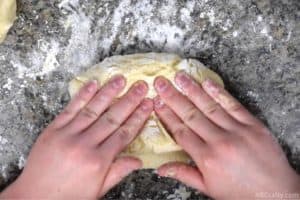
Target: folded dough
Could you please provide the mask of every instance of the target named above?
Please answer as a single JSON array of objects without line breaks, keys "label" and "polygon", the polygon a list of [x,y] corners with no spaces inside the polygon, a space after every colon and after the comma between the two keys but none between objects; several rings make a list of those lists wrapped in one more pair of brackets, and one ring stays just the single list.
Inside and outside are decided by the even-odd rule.
[{"label": "folded dough", "polygon": [[0,0],[0,42],[1,44],[4,40],[8,31],[13,24],[14,21],[16,17],[16,0]]},{"label": "folded dough", "polygon": [[[171,80],[175,87],[180,90],[174,83],[174,78],[177,71],[184,70],[193,77],[196,81],[201,82],[208,78],[212,79],[223,86],[223,81],[216,73],[207,68],[201,63],[194,59],[183,59],[177,55],[164,53],[148,53],[144,54],[136,54],[120,56],[114,56],[107,58],[87,71],[74,78],[69,85],[69,92],[72,97],[87,81],[95,79],[103,84],[109,80],[114,74],[123,74],[127,80],[127,84],[121,95],[125,93],[134,82],[138,80],[143,80],[147,82],[149,86],[149,90],[147,97],[154,98],[156,94],[153,84],[155,77],[161,75]],[[144,168],[156,168],[165,163],[172,161],[189,162],[190,158],[174,141],[167,132],[154,113],[152,113],[140,135],[122,152],[120,156],[128,155],[136,157],[142,160]]]}]

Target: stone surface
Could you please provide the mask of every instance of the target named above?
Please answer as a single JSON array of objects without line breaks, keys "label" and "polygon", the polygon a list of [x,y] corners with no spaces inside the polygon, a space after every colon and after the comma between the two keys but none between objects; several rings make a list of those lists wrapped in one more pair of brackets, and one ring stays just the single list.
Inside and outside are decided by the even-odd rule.
[{"label": "stone surface", "polygon": [[[159,0],[155,1],[141,0],[57,0],[48,1],[28,0],[18,0],[18,17],[5,42],[0,45],[0,167],[0,182],[2,189],[20,173],[31,146],[40,132],[69,100],[67,92],[68,81],[75,75],[111,55],[153,51],[176,53],[183,56],[196,58],[208,65],[222,76],[228,89],[256,115],[265,121],[284,148],[293,167],[300,171],[300,23],[300,0],[251,0],[247,1],[227,0]],[[150,171],[140,171],[131,175],[107,195],[104,199],[198,199],[201,195],[177,182],[169,179],[159,178]]]}]

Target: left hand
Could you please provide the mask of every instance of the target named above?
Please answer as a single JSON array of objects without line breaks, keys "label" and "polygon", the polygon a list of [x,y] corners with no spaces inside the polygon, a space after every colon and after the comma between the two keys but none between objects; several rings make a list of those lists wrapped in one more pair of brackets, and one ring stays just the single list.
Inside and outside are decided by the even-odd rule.
[{"label": "left hand", "polygon": [[119,153],[134,139],[150,115],[153,109],[152,101],[148,99],[144,99],[148,89],[146,83],[142,81],[135,83],[128,92],[115,103],[112,103],[113,99],[124,89],[126,79],[122,76],[116,76],[101,88],[98,91],[97,82],[93,81],[84,86],[76,96],[71,101],[64,110],[43,132],[37,140],[32,149],[28,158],[27,163],[20,177],[0,195],[0,199],[75,199],[95,199],[102,196],[111,188],[115,185],[131,172],[141,167],[142,164],[140,160],[128,157],[116,158]]}]

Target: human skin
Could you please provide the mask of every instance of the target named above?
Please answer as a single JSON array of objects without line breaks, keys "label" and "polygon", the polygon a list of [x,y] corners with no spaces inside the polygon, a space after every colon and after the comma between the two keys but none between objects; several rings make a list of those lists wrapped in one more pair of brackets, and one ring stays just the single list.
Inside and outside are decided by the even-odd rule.
[{"label": "human skin", "polygon": [[163,77],[156,78],[154,85],[159,95],[154,100],[154,109],[157,114],[178,144],[189,154],[195,163],[195,167],[181,163],[169,163],[162,166],[158,169],[158,174],[162,176],[172,177],[181,181],[216,199],[251,199],[270,198],[259,195],[274,195],[278,194],[289,195],[295,195],[298,199],[300,196],[300,177],[290,166],[284,153],[279,145],[268,129],[223,88],[211,80],[207,80],[200,84],[196,83],[192,78],[182,71],[176,74],[175,81],[185,95],[176,90],[170,82]]},{"label": "human skin", "polygon": [[[215,83],[209,80],[200,85],[183,72],[178,72],[175,81],[185,95],[176,90],[169,81],[162,77],[156,79],[154,85],[159,95],[154,100],[154,110],[176,141],[191,157],[197,166],[192,166],[181,163],[169,163],[160,167],[157,171],[159,175],[177,179],[216,199],[260,199],[255,196],[261,192],[273,193],[271,192],[295,194],[300,191],[300,178],[290,166],[282,150],[268,129],[226,91]],[[108,83],[98,90],[96,82],[91,82],[84,87],[62,112],[42,133],[33,147],[24,170],[18,179],[1,194],[0,198],[59,199],[95,199],[102,196],[112,187],[132,171],[141,167],[141,162],[133,158],[117,158],[118,154],[134,139],[153,110],[152,100],[144,99],[147,91],[147,85],[143,82],[136,83],[128,93],[118,101],[112,104],[113,98],[117,96],[124,87],[125,81],[122,76],[116,76]]]},{"label": "human skin", "polygon": [[120,181],[132,171],[141,167],[142,163],[137,159],[128,157],[116,158],[119,153],[133,140],[146,121],[153,110],[153,101],[149,99],[144,99],[148,89],[146,82],[140,81],[133,85],[126,95],[116,102],[112,104],[112,100],[121,92],[125,85],[125,79],[121,76],[116,76],[100,89],[98,89],[97,82],[93,81],[84,86],[66,107],[44,131],[38,138],[31,151],[24,170],[14,183],[10,186],[0,195],[0,199],[96,199],[102,196],[112,187]]}]

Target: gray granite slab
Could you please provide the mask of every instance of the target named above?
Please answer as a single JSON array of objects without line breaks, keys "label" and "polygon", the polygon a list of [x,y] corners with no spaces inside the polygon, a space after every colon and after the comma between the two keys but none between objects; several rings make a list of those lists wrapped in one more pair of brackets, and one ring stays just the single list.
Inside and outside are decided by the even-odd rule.
[{"label": "gray granite slab", "polygon": [[[5,42],[0,45],[0,182],[2,189],[20,173],[31,146],[42,129],[46,126],[68,101],[67,86],[69,80],[76,74],[99,62],[107,56],[140,52],[173,52],[185,57],[195,57],[219,73],[225,81],[228,90],[232,93],[257,116],[267,124],[281,143],[293,167],[300,172],[300,23],[300,0],[247,0],[243,1],[233,0],[18,0],[18,17]],[[151,171],[139,171],[131,175],[107,195],[104,199],[203,199],[203,197],[193,190],[176,181],[158,177]]]}]

